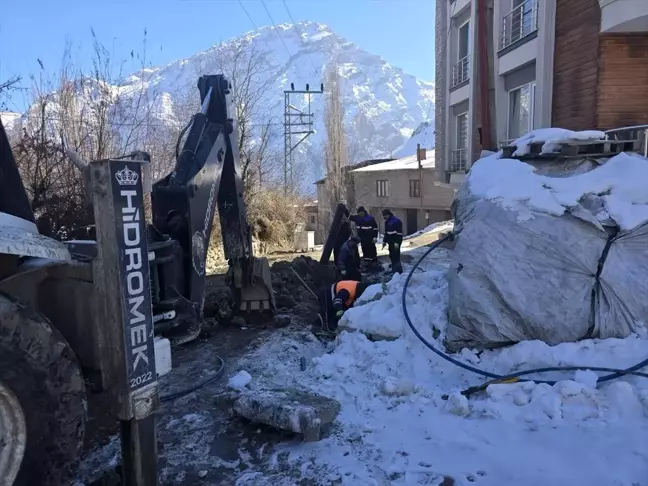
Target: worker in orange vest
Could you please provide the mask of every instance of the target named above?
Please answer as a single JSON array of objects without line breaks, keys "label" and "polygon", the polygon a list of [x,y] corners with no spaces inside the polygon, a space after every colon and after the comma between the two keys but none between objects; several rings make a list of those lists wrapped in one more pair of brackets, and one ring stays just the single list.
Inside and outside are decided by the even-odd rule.
[{"label": "worker in orange vest", "polygon": [[323,289],[320,293],[319,298],[321,310],[318,316],[320,323],[325,330],[329,331],[333,331],[337,328],[338,322],[346,310],[352,306],[353,304],[367,288],[368,284],[352,280],[343,280]]}]

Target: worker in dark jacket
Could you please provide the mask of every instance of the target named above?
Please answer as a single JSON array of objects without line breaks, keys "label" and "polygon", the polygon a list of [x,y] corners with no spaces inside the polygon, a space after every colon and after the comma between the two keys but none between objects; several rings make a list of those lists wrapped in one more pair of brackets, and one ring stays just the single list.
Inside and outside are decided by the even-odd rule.
[{"label": "worker in dark jacket", "polygon": [[341,248],[346,241],[352,236],[351,226],[349,220],[350,213],[347,209],[345,213],[342,218],[342,219],[335,242],[333,250],[334,258],[334,262],[337,264],[338,259]]},{"label": "worker in dark jacket", "polygon": [[336,264],[337,269],[343,280],[354,280],[358,281],[362,280],[362,277],[358,267],[359,267],[357,257],[358,253],[357,250],[360,239],[358,237],[352,236],[341,247]]},{"label": "worker in dark jacket", "polygon": [[363,256],[364,265],[377,265],[377,254],[376,245],[378,234],[378,226],[374,217],[368,214],[363,206],[358,207],[358,214],[350,217],[350,219],[356,224],[358,231],[358,235],[360,239]]},{"label": "worker in dark jacket", "polygon": [[389,256],[391,261],[392,271],[395,273],[402,273],[402,265],[400,259],[400,251],[403,238],[403,232],[402,221],[394,215],[389,209],[385,209],[382,213],[385,221],[385,234],[383,240],[383,248],[388,245]]},{"label": "worker in dark jacket", "polygon": [[364,291],[367,287],[367,284],[352,280],[344,280],[323,289],[320,292],[319,297],[321,310],[318,317],[322,326],[325,330],[332,331],[337,328],[338,322],[346,310],[351,307]]}]

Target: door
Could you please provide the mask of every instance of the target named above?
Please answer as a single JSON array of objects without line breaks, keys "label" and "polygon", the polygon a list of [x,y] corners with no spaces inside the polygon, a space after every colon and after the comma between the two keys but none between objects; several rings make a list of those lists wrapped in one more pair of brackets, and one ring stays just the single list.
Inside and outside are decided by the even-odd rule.
[{"label": "door", "polygon": [[407,235],[415,233],[418,229],[418,209],[407,209],[407,216],[406,220],[407,228]]}]

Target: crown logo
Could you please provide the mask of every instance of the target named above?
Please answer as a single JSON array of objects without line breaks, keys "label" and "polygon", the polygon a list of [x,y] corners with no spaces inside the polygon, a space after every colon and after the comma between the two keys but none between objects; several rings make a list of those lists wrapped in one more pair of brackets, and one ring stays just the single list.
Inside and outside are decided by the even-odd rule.
[{"label": "crown logo", "polygon": [[136,172],[129,169],[128,167],[123,167],[125,168],[115,173],[115,177],[118,182],[118,184],[123,186],[126,185],[130,186],[131,185],[136,185],[139,176]]}]

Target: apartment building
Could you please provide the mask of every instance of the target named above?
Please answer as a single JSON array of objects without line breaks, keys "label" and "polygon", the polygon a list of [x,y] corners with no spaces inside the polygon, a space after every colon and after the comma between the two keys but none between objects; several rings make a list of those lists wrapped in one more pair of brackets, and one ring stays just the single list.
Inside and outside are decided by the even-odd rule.
[{"label": "apartment building", "polygon": [[607,129],[648,123],[648,89],[640,89],[648,85],[648,0],[436,0],[436,144],[439,179],[452,183],[459,183],[483,149],[493,149],[534,129],[553,126],[577,130],[590,129]]}]

